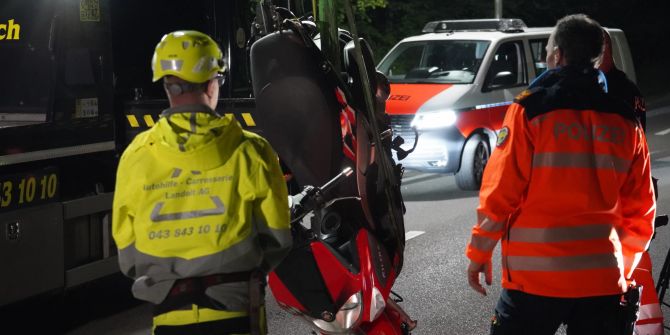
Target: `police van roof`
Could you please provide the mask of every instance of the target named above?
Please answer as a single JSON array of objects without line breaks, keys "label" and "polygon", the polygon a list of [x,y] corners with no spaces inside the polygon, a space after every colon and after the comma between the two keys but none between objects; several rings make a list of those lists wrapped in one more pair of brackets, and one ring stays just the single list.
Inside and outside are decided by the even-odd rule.
[{"label": "police van roof", "polygon": [[495,30],[491,31],[460,31],[431,33],[426,33],[421,35],[411,36],[403,39],[401,42],[409,42],[433,40],[476,40],[495,41],[515,36],[523,36],[546,35],[552,31],[553,27],[535,27],[533,28],[526,28],[523,32],[511,33],[507,33]]},{"label": "police van roof", "polygon": [[499,31],[512,33],[513,32],[521,32],[527,28],[526,24],[520,19],[499,18],[501,19],[487,19],[465,20],[444,20],[428,22],[421,31],[424,33],[452,32],[455,31]]}]

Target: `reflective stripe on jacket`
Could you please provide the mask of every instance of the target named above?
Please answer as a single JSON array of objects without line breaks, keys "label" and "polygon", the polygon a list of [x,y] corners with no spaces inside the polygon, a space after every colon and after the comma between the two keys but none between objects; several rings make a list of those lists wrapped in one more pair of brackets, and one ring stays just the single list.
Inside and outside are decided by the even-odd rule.
[{"label": "reflective stripe on jacket", "polygon": [[[258,268],[268,272],[275,267],[289,251],[291,240],[286,188],[276,155],[265,139],[252,133],[243,131],[232,117],[219,118],[204,106],[190,106],[199,113],[183,112],[165,114],[153,128],[138,135],[125,151],[119,163],[113,207],[113,236],[119,249],[119,261],[122,272],[135,279],[133,290],[135,297],[158,304],[163,300],[176,279],[223,273],[247,271]],[[222,303],[230,310],[246,310],[248,283],[227,283],[209,287],[205,293]]]},{"label": "reflective stripe on jacket", "polygon": [[474,226],[466,254],[473,261],[483,263],[490,260],[495,245],[502,238],[503,287],[533,294],[555,297],[584,297],[617,294],[625,290],[624,274],[629,277],[642,252],[646,249],[652,235],[655,207],[650,172],[650,161],[645,137],[630,108],[606,96],[597,83],[597,74],[594,70],[581,71],[564,67],[544,76],[542,81],[521,95],[508,109],[497,147],[487,165],[482,182],[478,212],[478,223]]}]

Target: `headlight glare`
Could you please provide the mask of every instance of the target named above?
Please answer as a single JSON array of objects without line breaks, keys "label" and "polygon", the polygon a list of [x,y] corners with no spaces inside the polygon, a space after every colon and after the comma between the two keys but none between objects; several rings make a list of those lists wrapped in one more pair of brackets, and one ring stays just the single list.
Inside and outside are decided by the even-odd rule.
[{"label": "headlight glare", "polygon": [[432,129],[443,128],[448,127],[454,125],[457,119],[457,116],[455,112],[451,110],[444,110],[446,111],[430,112],[423,112],[417,113],[412,122],[411,121],[411,126],[416,128],[420,130],[425,129]]}]

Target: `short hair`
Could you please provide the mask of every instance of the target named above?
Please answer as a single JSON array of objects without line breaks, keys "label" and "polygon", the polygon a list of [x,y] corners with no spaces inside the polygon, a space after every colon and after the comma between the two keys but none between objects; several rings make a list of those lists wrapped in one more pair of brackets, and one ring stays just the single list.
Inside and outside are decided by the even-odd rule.
[{"label": "short hair", "polygon": [[553,33],[554,45],[558,47],[565,59],[566,65],[581,66],[588,66],[593,67],[603,51],[603,29],[598,22],[583,14],[572,14],[564,17],[558,21]]},{"label": "short hair", "polygon": [[196,92],[197,93],[203,92],[207,90],[208,81],[204,83],[193,83],[172,75],[168,75],[163,78],[163,83],[164,87],[171,96],[177,96],[186,93]]}]

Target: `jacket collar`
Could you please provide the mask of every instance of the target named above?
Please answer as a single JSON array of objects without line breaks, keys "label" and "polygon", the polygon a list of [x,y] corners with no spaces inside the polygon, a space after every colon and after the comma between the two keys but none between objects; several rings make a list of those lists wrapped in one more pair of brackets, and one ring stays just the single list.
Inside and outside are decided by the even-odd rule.
[{"label": "jacket collar", "polygon": [[594,68],[566,66],[548,70],[538,77],[529,85],[529,89],[538,88],[544,88],[558,91],[569,90],[575,90],[600,91],[607,92],[607,83],[604,74],[600,71]]},{"label": "jacket collar", "polygon": [[189,105],[166,109],[158,122],[149,132],[149,140],[147,144],[151,153],[158,159],[168,161],[175,166],[183,167],[189,169],[211,169],[224,164],[242,140],[242,130],[238,122],[230,115],[223,117],[218,116],[212,109],[204,105]]}]

